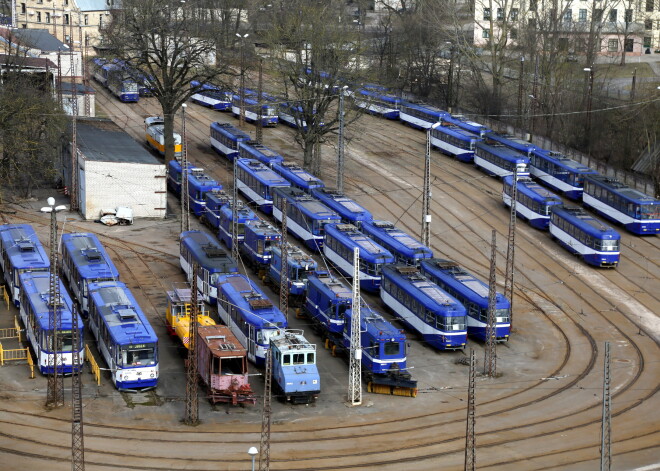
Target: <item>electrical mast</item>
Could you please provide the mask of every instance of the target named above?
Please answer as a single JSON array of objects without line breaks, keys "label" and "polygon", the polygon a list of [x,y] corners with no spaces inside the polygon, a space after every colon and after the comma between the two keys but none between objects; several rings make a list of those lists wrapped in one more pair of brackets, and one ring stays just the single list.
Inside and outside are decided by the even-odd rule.
[{"label": "electrical mast", "polygon": [[72,97],[73,97],[71,110],[72,116],[72,134],[71,157],[71,178],[70,201],[70,211],[78,211],[79,207],[79,199],[78,195],[79,191],[78,172],[78,160],[77,137],[77,122],[78,110],[77,83],[75,73],[75,65],[73,49],[71,51],[71,77]]},{"label": "electrical mast", "polygon": [[352,309],[350,350],[349,377],[349,385],[348,398],[350,405],[354,406],[361,405],[362,401],[361,362],[362,351],[361,344],[360,326],[361,322],[360,285],[359,256],[359,248],[355,247],[354,250],[353,264],[354,268],[353,275],[353,290]]},{"label": "electrical mast", "polygon": [[288,304],[289,290],[288,263],[287,220],[288,202],[286,198],[282,198],[282,231],[280,243],[281,253],[280,285],[280,301],[279,308],[284,315],[288,320]]},{"label": "electrical mast", "polygon": [[239,218],[238,211],[237,172],[237,165],[238,157],[234,155],[233,166],[233,176],[232,199],[231,207],[232,209],[232,234],[231,255],[234,260],[234,263],[239,263],[239,248],[238,233],[239,229],[238,216]]},{"label": "electrical mast", "polygon": [[196,350],[198,324],[198,292],[197,279],[199,266],[195,263],[192,264],[192,283],[190,299],[188,338],[188,352],[186,366],[187,381],[186,386],[186,416],[184,422],[188,425],[197,425],[199,421],[198,388],[197,348]]},{"label": "electrical mast", "polygon": [[77,328],[79,318],[77,308],[74,306],[72,310],[72,471],[85,471],[84,451],[83,416],[82,391],[82,371],[83,365],[81,361],[80,351],[82,348],[82,337]]},{"label": "electrical mast", "polygon": [[272,348],[268,348],[266,354],[266,363],[265,380],[264,399],[262,417],[262,422],[259,457],[259,471],[269,471],[270,461],[270,442],[271,420],[271,402],[272,380]]},{"label": "electrical mast", "polygon": [[46,408],[56,408],[64,405],[63,376],[59,374],[62,361],[59,355],[59,350],[61,347],[61,342],[59,334],[61,327],[61,322],[59,310],[61,305],[59,289],[58,266],[58,243],[56,215],[57,211],[53,197],[48,199],[51,214],[50,235],[50,266],[49,289],[49,326],[52,330],[50,337],[50,342],[48,346],[52,353],[49,357],[49,371],[47,387],[47,395]]},{"label": "electrical mast", "polygon": [[474,349],[470,349],[469,380],[468,392],[467,411],[466,439],[465,452],[465,456],[464,471],[475,471],[476,467],[475,442],[475,372],[476,366]]},{"label": "electrical mast", "polygon": [[510,323],[512,329],[513,327],[513,307],[514,273],[515,239],[517,214],[516,210],[517,200],[517,168],[514,167],[511,195],[510,221],[509,228],[506,263],[505,282],[504,295],[510,302]]},{"label": "electrical mast", "polygon": [[258,108],[256,128],[256,142],[262,145],[263,127],[263,121],[262,123],[263,115],[262,105],[263,85],[263,76],[262,72],[263,64],[263,59],[260,58],[259,63],[258,88],[258,101],[257,99]]},{"label": "electrical mast", "polygon": [[484,368],[484,374],[492,378],[496,375],[496,321],[495,316],[496,294],[496,231],[492,230],[492,244],[490,270],[488,300],[488,308],[486,332],[486,342]]},{"label": "electrical mast", "polygon": [[430,225],[431,221],[430,206],[431,193],[430,186],[430,162],[431,140],[431,130],[429,129],[426,134],[426,143],[425,166],[424,178],[422,218],[421,243],[430,248]]},{"label": "electrical mast", "polygon": [[188,167],[187,150],[186,127],[186,106],[185,102],[182,106],[182,134],[181,139],[182,149],[181,172],[181,233],[185,232],[190,230],[189,213],[188,180]]},{"label": "electrical mast", "polygon": [[601,443],[600,450],[601,454],[600,463],[600,471],[609,471],[611,466],[611,404],[610,381],[610,355],[609,342],[605,342],[604,374],[603,383],[602,425],[601,426]]},{"label": "electrical mast", "polygon": [[338,191],[343,193],[344,158],[344,89],[340,89],[339,100],[339,113],[338,136],[338,148],[337,171],[337,181],[336,183]]}]

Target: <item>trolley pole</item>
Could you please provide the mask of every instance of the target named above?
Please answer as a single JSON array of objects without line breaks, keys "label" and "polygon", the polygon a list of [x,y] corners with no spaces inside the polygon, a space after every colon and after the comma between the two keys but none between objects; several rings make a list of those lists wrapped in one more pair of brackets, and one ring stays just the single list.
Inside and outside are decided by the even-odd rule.
[{"label": "trolley pole", "polygon": [[57,222],[56,216],[57,212],[67,208],[63,205],[55,206],[55,198],[49,197],[47,201],[48,207],[41,207],[41,212],[48,212],[51,214],[50,227],[50,263],[49,296],[48,302],[49,310],[49,327],[52,331],[49,341],[48,346],[52,353],[49,357],[49,371],[48,375],[46,407],[50,409],[56,408],[64,405],[63,378],[59,370],[62,360],[59,356],[58,352],[61,347],[59,332],[61,328],[60,310],[61,306],[61,299],[59,291],[58,264],[58,245]]},{"label": "trolley pole", "polygon": [[475,371],[476,367],[475,354],[473,349],[470,349],[469,378],[467,409],[466,439],[464,469],[466,471],[475,471],[476,467],[475,442]]},{"label": "trolley pole", "polygon": [[72,310],[72,414],[72,471],[85,471],[84,450],[83,417],[82,382],[82,370],[83,366],[81,359],[80,352],[83,346],[82,338],[77,328],[79,317],[77,308],[74,306]]},{"label": "trolley pole", "polygon": [[430,206],[431,193],[430,184],[430,172],[431,138],[431,130],[429,129],[426,134],[426,146],[425,163],[423,195],[422,220],[421,237],[421,243],[430,248],[430,225],[431,221]]},{"label": "trolley pole", "polygon": [[609,471],[611,466],[611,404],[610,381],[610,353],[609,342],[605,342],[605,348],[603,388],[603,401],[602,410],[601,433],[601,441],[600,450],[601,454],[600,463],[600,471]]},{"label": "trolley pole", "polygon": [[266,354],[265,386],[264,391],[264,398],[262,416],[262,421],[260,445],[259,456],[259,471],[269,471],[270,461],[270,443],[271,421],[271,416],[272,410],[271,406],[272,384],[272,348],[268,348]]},{"label": "trolley pole", "polygon": [[288,320],[288,306],[289,288],[288,265],[287,219],[288,203],[285,197],[282,200],[282,231],[280,243],[281,258],[280,281],[280,288],[279,292],[280,298],[279,304],[280,310]]},{"label": "trolley pole", "polygon": [[488,300],[488,308],[486,332],[486,342],[484,368],[484,374],[492,378],[496,375],[496,329],[495,316],[496,294],[496,230],[492,230],[492,236],[490,270]]},{"label": "trolley pole", "polygon": [[357,246],[354,250],[353,264],[354,268],[353,275],[353,288],[352,311],[350,344],[349,375],[349,385],[348,398],[350,405],[355,406],[361,405],[362,401],[361,362],[362,353],[360,332],[361,316],[360,308],[361,308],[360,292],[359,249]]},{"label": "trolley pole", "polygon": [[517,216],[517,211],[516,207],[517,203],[517,182],[518,176],[516,167],[514,167],[513,176],[513,181],[511,193],[511,198],[510,219],[507,250],[505,280],[505,297],[509,299],[510,303],[510,323],[512,329],[513,327],[513,312],[514,290],[514,269],[515,247],[516,224]]},{"label": "trolley pole", "polygon": [[339,106],[338,141],[338,147],[337,170],[337,183],[336,183],[338,191],[343,193],[344,159],[344,98],[345,88],[340,89],[339,100]]},{"label": "trolley pole", "polygon": [[188,352],[186,364],[187,383],[186,384],[186,416],[184,420],[185,424],[193,426],[199,424],[198,385],[197,350],[196,348],[198,325],[198,288],[197,277],[199,268],[196,263],[193,263],[192,270],[192,283],[190,301],[191,304],[188,333]]},{"label": "trolley pole", "polygon": [[181,233],[185,232],[190,230],[189,213],[188,167],[187,150],[186,121],[186,106],[185,102],[182,106],[182,134],[181,138],[182,144],[181,175]]}]

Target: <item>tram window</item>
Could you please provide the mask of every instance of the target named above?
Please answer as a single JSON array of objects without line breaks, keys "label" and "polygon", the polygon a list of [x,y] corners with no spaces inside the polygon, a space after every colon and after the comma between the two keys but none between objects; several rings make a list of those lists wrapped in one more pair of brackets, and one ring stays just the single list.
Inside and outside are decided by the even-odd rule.
[{"label": "tram window", "polygon": [[289,354],[284,354],[282,364],[286,366],[289,365],[291,365],[291,355]]},{"label": "tram window", "polygon": [[301,365],[305,363],[305,354],[303,353],[296,353],[292,355],[293,357],[293,364],[296,365]]},{"label": "tram window", "polygon": [[315,364],[315,354],[310,352],[311,353],[307,353],[307,357],[306,364],[310,364],[311,365]]}]

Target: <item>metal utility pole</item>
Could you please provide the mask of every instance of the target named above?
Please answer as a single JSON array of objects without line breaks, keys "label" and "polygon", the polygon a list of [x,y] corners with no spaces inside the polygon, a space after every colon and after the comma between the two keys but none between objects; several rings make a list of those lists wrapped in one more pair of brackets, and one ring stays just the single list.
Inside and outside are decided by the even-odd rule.
[{"label": "metal utility pole", "polygon": [[362,351],[360,329],[361,321],[360,317],[361,315],[359,263],[359,250],[356,246],[354,250],[353,264],[354,268],[353,275],[353,292],[352,307],[351,332],[349,374],[349,383],[348,398],[350,405],[354,406],[361,405],[362,401],[361,362]]},{"label": "metal utility pole", "polygon": [[524,84],[523,80],[524,76],[524,63],[525,59],[523,55],[520,59],[519,84],[518,96],[517,111],[517,126],[519,129],[522,128],[523,122],[523,102]]},{"label": "metal utility pole", "polygon": [[513,307],[514,273],[515,241],[516,228],[517,212],[516,208],[517,202],[517,169],[514,165],[513,180],[511,195],[510,222],[509,227],[507,253],[506,261],[505,282],[504,295],[510,302],[510,321],[511,329],[513,326]]},{"label": "metal utility pole", "polygon": [[185,232],[190,230],[189,213],[188,167],[187,150],[186,125],[186,106],[185,102],[182,106],[182,134],[181,138],[182,146],[181,175],[181,233]]},{"label": "metal utility pole", "polygon": [[245,40],[249,35],[249,33],[242,35],[236,32],[236,36],[240,39],[241,43],[241,54],[240,77],[240,88],[239,92],[240,102],[239,125],[240,129],[244,127],[245,119]]},{"label": "metal utility pole", "polygon": [[268,348],[266,355],[265,386],[264,389],[264,399],[262,417],[262,423],[260,444],[259,457],[259,471],[269,471],[270,461],[270,443],[271,421],[271,410],[272,372],[272,349]]},{"label": "metal utility pole", "polygon": [[470,349],[469,380],[468,392],[467,409],[466,440],[464,470],[467,471],[475,471],[476,467],[475,442],[475,373],[476,367],[475,354],[473,349]]},{"label": "metal utility pole", "polygon": [[589,159],[590,159],[591,139],[591,119],[592,101],[593,93],[594,71],[594,65],[591,65],[591,67],[587,67],[583,69],[585,71],[589,73],[588,81],[587,107],[586,123],[586,127],[585,134],[587,138],[587,143]]},{"label": "metal utility pole", "polygon": [[198,292],[197,279],[199,267],[193,262],[192,271],[192,281],[190,301],[191,305],[188,333],[188,352],[186,366],[187,381],[186,386],[186,416],[184,420],[185,424],[193,426],[199,424],[198,386],[197,349],[196,349],[198,325]]},{"label": "metal utility pole", "polygon": [[81,360],[80,351],[82,347],[82,338],[77,328],[78,322],[78,312],[74,305],[72,312],[72,471],[85,471],[84,450],[83,417],[82,390],[82,371],[83,365]]},{"label": "metal utility pole", "polygon": [[70,200],[70,211],[78,211],[79,207],[79,199],[78,195],[79,191],[78,172],[78,160],[77,137],[77,123],[78,109],[77,86],[76,76],[74,71],[75,65],[73,50],[71,56],[71,75],[72,97],[72,106],[71,110],[72,114],[72,134],[71,157],[71,177]]},{"label": "metal utility pole", "polygon": [[447,86],[447,103],[448,111],[451,113],[453,105],[453,89],[454,87],[453,82],[454,70],[453,72],[454,66],[454,57],[455,45],[451,43],[450,48],[450,57],[448,73]]},{"label": "metal utility pole", "polygon": [[426,134],[426,144],[425,165],[424,178],[423,191],[421,241],[423,245],[430,247],[430,225],[431,221],[430,206],[431,195],[430,180],[430,166],[431,144],[431,130],[429,129]]},{"label": "metal utility pole", "polygon": [[282,198],[283,207],[282,208],[282,231],[280,243],[281,257],[280,284],[280,299],[279,308],[284,315],[288,320],[288,305],[289,289],[288,266],[288,253],[287,249],[288,245],[287,240],[287,214],[288,206],[286,198]]},{"label": "metal utility pole", "polygon": [[486,342],[484,368],[484,374],[492,378],[496,375],[496,321],[495,316],[496,294],[496,231],[492,230],[492,245],[489,284],[488,310],[486,332]]},{"label": "metal utility pole", "polygon": [[256,139],[257,143],[262,144],[263,128],[262,102],[263,86],[263,60],[264,59],[260,58],[259,63],[258,88],[258,101],[257,99],[258,107],[256,129]]},{"label": "metal utility pole", "polygon": [[61,56],[61,52],[58,48],[57,59],[57,93],[58,103],[61,108],[63,103],[62,88],[62,73]]},{"label": "metal utility pole", "polygon": [[91,116],[89,95],[87,92],[86,67],[87,68],[86,62],[87,60],[87,35],[85,35],[85,42],[83,42],[83,33],[81,17],[80,11],[78,15],[79,23],[78,27],[79,35],[80,52],[81,60],[81,81],[83,85],[84,106],[85,108],[84,116]]},{"label": "metal utility pole", "polygon": [[64,405],[63,377],[60,373],[60,368],[62,361],[58,353],[61,346],[59,331],[61,328],[60,309],[61,305],[59,289],[58,266],[58,242],[56,212],[65,209],[65,206],[55,206],[55,202],[54,198],[50,197],[47,202],[49,206],[41,208],[42,212],[51,212],[50,231],[50,267],[49,290],[49,326],[52,331],[48,348],[52,353],[49,357],[49,370],[47,388],[47,393],[46,408],[56,408]]},{"label": "metal utility pole", "polygon": [[343,193],[344,158],[344,97],[345,89],[341,88],[339,96],[339,112],[338,135],[338,146],[337,169],[337,183],[336,183],[338,191]]},{"label": "metal utility pole", "polygon": [[635,68],[632,74],[632,80],[630,96],[630,100],[633,101],[634,101],[635,97],[636,79],[636,68]]},{"label": "metal utility pole", "polygon": [[529,142],[532,142],[532,138],[535,132],[536,120],[536,113],[537,103],[539,102],[538,93],[538,87],[539,65],[539,55],[537,54],[535,58],[535,68],[534,73],[532,93],[531,98],[532,100],[529,105],[531,112],[532,110],[531,125],[531,130],[529,138]]},{"label": "metal utility pole", "polygon": [[239,246],[238,235],[239,229],[238,216],[238,205],[237,176],[237,165],[238,157],[234,155],[233,166],[233,176],[232,199],[232,239],[231,254],[235,263],[238,263],[239,257]]},{"label": "metal utility pole", "polygon": [[605,342],[604,374],[603,383],[603,396],[602,415],[601,438],[601,443],[600,450],[601,454],[600,465],[600,471],[609,471],[611,466],[611,404],[610,381],[610,355],[609,342]]}]

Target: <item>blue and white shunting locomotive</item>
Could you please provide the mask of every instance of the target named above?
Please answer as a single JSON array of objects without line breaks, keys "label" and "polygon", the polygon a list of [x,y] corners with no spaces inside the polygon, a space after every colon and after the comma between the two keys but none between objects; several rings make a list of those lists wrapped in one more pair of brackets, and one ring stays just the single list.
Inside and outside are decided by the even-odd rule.
[{"label": "blue and white shunting locomotive", "polygon": [[275,382],[277,392],[281,393],[285,401],[290,401],[297,404],[307,404],[312,402],[320,395],[321,385],[320,376],[316,364],[316,345],[309,343],[303,335],[303,331],[295,330],[282,330],[279,335],[271,336],[270,345],[272,356],[272,375]]}]

